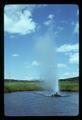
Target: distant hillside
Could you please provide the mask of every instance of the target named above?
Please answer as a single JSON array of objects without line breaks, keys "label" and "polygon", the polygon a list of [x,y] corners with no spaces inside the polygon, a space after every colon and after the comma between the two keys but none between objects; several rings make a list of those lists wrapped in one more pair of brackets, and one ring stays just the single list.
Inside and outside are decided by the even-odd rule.
[{"label": "distant hillside", "polygon": [[[32,81],[26,80],[21,80],[9,79],[3,79],[7,82],[12,82],[10,81],[15,82],[42,82],[39,80],[30,80]],[[61,79],[58,80],[60,81],[77,81],[78,82],[79,81],[79,77],[73,77],[73,78]]]},{"label": "distant hillside", "polygon": [[61,79],[59,80],[62,81],[77,81],[78,82],[79,81],[79,77],[73,77],[73,78]]},{"label": "distant hillside", "polygon": [[39,80],[22,80],[10,79],[4,79],[4,81],[9,82],[42,82]]}]

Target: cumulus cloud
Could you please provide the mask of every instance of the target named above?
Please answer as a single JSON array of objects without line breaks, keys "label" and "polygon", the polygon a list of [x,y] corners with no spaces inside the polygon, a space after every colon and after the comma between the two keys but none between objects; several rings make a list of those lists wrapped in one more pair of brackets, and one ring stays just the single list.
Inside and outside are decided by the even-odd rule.
[{"label": "cumulus cloud", "polygon": [[[12,15],[17,14],[19,13],[17,12],[24,12],[26,10],[33,12],[36,6],[35,4],[31,5],[32,4],[24,5],[26,4],[22,5],[6,5],[4,10],[7,14],[11,15],[14,14]],[[12,10],[12,8],[13,8],[13,9]],[[11,11],[10,12],[10,10],[11,10]]]},{"label": "cumulus cloud", "polygon": [[[69,56],[68,57],[68,62],[71,64],[79,64],[79,44],[77,43],[75,44],[65,44],[56,49],[58,51],[56,52],[65,53],[65,55]],[[61,65],[60,64],[60,66],[61,66]]]},{"label": "cumulus cloud", "polygon": [[46,21],[45,20],[44,25],[48,26],[52,24],[54,17],[54,15],[53,14],[49,14]]},{"label": "cumulus cloud", "polygon": [[59,52],[67,52],[74,51],[75,52],[79,50],[79,46],[77,42],[76,44],[66,44],[62,45],[56,49],[58,53]]},{"label": "cumulus cloud", "polygon": [[35,31],[36,27],[36,24],[33,20],[31,11],[33,10],[32,6],[28,7],[30,6],[26,6],[14,5],[6,5],[4,9],[4,31],[11,33],[15,33],[22,34],[23,35],[28,34]]},{"label": "cumulus cloud", "polygon": [[58,63],[60,64],[57,64],[58,68],[68,67],[67,66],[67,65],[62,63]]},{"label": "cumulus cloud", "polygon": [[69,63],[74,64],[79,64],[79,53],[73,53],[75,54],[71,54],[69,58]]},{"label": "cumulus cloud", "polygon": [[12,54],[12,57],[18,57],[20,55],[18,54]]}]

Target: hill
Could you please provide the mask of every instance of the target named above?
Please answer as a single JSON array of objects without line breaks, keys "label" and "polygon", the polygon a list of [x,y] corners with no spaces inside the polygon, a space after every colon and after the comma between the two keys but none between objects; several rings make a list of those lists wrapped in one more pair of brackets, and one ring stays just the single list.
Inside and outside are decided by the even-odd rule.
[{"label": "hill", "polygon": [[62,81],[74,81],[78,82],[79,81],[79,77],[73,77],[73,78],[61,79],[59,80]]},{"label": "hill", "polygon": [[[7,82],[42,82],[39,80],[22,80],[10,79],[3,79]],[[79,81],[79,77],[75,77],[71,78],[61,79],[58,80],[61,81],[74,81],[78,82]]]}]

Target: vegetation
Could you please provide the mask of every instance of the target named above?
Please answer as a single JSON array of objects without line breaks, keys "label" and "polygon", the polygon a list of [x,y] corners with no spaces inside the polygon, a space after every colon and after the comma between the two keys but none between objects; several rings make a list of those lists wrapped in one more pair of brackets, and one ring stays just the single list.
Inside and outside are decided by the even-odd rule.
[{"label": "vegetation", "polygon": [[[4,92],[9,92],[24,91],[28,91],[39,90],[43,90],[44,89],[43,86],[42,82],[38,81],[24,81],[10,80],[5,80],[4,83]],[[59,82],[61,92],[62,91],[79,91],[79,80],[75,78],[69,78],[71,79],[61,80]]]},{"label": "vegetation", "polygon": [[37,82],[32,82],[34,81],[30,82],[26,81],[27,82],[23,81],[25,82],[19,82],[21,81],[17,82],[16,81],[14,82],[15,81],[11,82],[13,81],[8,81],[6,82],[5,80],[4,85],[4,92],[9,92],[22,91],[27,91],[40,90],[42,89],[42,87],[41,83]]},{"label": "vegetation", "polygon": [[79,83],[74,81],[60,81],[60,89],[63,91],[74,91],[72,92],[76,91],[74,92],[79,91]]},{"label": "vegetation", "polygon": [[59,86],[60,84],[60,89],[63,91],[74,91],[72,92],[76,91],[74,92],[79,91],[79,77],[73,77],[75,78],[70,78],[63,80],[65,79],[61,80],[60,81]]}]

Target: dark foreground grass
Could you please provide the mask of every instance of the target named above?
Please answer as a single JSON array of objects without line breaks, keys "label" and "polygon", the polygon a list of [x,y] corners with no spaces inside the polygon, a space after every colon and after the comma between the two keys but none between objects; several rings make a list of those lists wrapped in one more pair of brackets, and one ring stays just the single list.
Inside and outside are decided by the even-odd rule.
[{"label": "dark foreground grass", "polygon": [[[26,81],[22,82],[20,81],[18,82],[14,81],[16,82],[12,81],[14,82],[10,81],[6,81],[5,79],[4,86],[4,92],[9,92],[24,91],[30,91],[39,90],[43,90],[44,88],[43,89],[43,84],[40,82],[32,82],[34,81],[30,82]],[[79,91],[79,83],[76,81],[64,81],[66,80],[62,81],[59,82],[61,92],[62,91],[73,91],[71,92]]]}]

